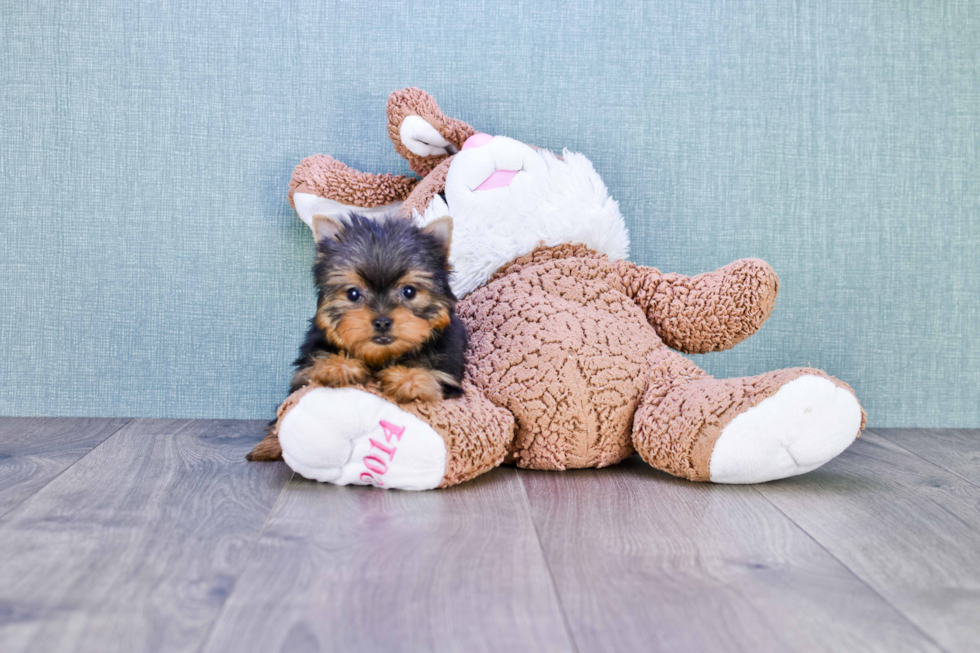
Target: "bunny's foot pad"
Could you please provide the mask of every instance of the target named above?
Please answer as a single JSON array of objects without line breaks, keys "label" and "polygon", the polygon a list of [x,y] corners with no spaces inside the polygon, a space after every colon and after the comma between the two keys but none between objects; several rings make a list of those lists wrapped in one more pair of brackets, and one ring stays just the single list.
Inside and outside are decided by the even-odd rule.
[{"label": "bunny's foot pad", "polygon": [[388,489],[418,490],[433,489],[443,481],[446,469],[447,452],[443,438],[427,424],[392,403],[370,393],[351,388],[318,388],[308,392],[285,416],[278,432],[284,460],[295,472],[309,479],[341,485],[372,485]]}]

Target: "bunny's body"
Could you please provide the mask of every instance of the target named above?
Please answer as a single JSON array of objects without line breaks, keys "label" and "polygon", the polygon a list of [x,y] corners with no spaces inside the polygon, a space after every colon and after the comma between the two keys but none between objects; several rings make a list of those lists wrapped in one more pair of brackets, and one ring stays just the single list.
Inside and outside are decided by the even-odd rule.
[{"label": "bunny's body", "polygon": [[301,388],[280,407],[279,439],[286,462],[305,477],[341,484],[371,484],[387,488],[424,489],[458,484],[507,460],[525,468],[558,470],[612,465],[636,451],[654,467],[691,480],[736,483],[761,482],[807,472],[836,456],[854,440],[864,423],[863,411],[849,387],[818,370],[795,368],[744,378],[715,380],[677,352],[698,353],[728,349],[757,331],[773,309],[779,281],[765,262],[749,258],[692,278],[627,263],[628,235],[617,205],[585,156],[567,152],[560,158],[508,138],[478,134],[465,123],[444,117],[432,99],[416,88],[393,93],[388,105],[389,133],[397,149],[424,179],[359,173],[323,155],[305,160],[294,173],[290,197],[304,221],[316,213],[395,209],[424,223],[449,213],[456,223],[450,259],[456,272],[457,311],[467,325],[469,344],[464,397],[435,403],[390,404],[373,389]]}]

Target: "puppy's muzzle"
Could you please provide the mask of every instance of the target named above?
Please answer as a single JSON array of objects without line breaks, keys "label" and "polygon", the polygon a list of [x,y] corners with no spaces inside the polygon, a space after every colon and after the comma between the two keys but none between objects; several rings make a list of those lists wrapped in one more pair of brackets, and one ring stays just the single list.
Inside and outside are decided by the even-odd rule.
[{"label": "puppy's muzzle", "polygon": [[384,345],[390,344],[395,339],[389,333],[393,325],[393,320],[389,317],[383,315],[375,318],[371,323],[374,328],[375,334],[371,339],[375,344]]}]

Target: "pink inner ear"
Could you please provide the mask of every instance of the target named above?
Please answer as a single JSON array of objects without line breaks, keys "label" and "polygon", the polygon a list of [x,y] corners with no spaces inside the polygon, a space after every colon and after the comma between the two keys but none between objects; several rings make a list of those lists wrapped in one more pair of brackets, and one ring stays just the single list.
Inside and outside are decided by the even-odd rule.
[{"label": "pink inner ear", "polygon": [[477,133],[467,139],[464,143],[462,149],[463,150],[481,147],[490,142],[494,137],[485,133]]},{"label": "pink inner ear", "polygon": [[506,187],[510,185],[514,178],[520,171],[518,170],[498,170],[491,175],[474,190],[478,191],[485,190],[489,190]]}]

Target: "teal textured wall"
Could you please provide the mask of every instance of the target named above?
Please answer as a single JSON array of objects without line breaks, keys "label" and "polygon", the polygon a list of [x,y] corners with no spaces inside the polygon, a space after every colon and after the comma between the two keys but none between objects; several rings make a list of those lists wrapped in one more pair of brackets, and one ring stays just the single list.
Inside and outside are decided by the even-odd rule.
[{"label": "teal textured wall", "polygon": [[979,426],[980,418],[980,2],[670,0],[666,2],[411,2],[40,0],[0,5],[0,414],[268,418],[283,395],[291,361],[314,302],[309,274],[312,240],[284,199],[291,168],[304,156],[323,151],[366,171],[407,171],[384,132],[384,102],[389,91],[412,84],[432,92],[446,112],[485,130],[556,149],[568,147],[588,154],[621,204],[633,238],[634,261],[693,274],[748,255],[766,258],[781,275],[781,293],[775,313],[759,335],[727,353],[697,357],[715,375],[741,375],[797,364],[818,366],[854,385],[876,426]]}]

